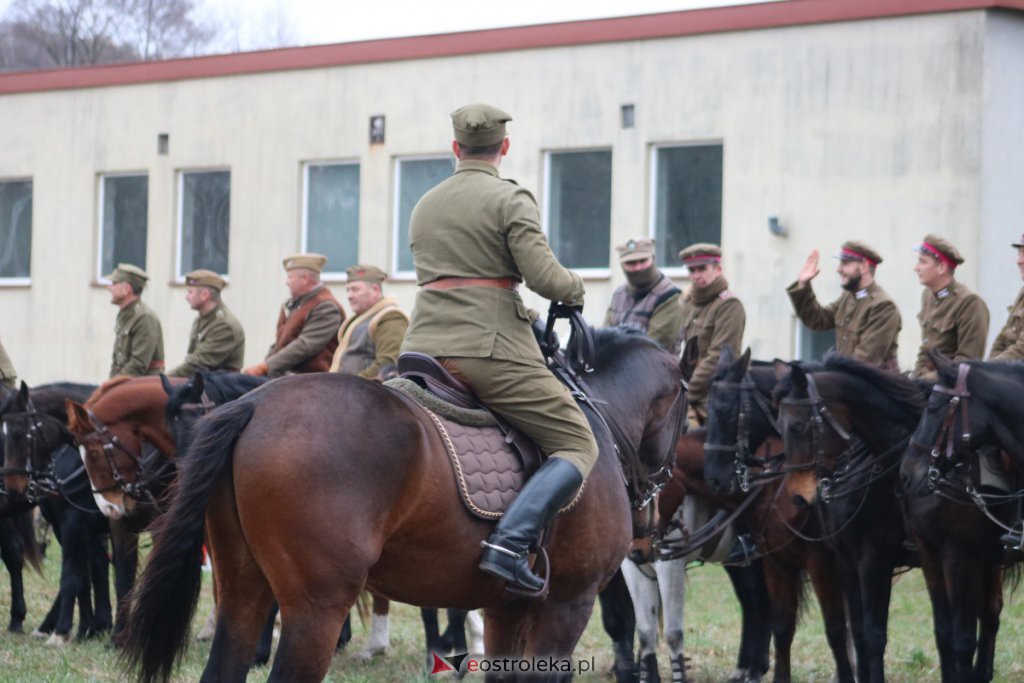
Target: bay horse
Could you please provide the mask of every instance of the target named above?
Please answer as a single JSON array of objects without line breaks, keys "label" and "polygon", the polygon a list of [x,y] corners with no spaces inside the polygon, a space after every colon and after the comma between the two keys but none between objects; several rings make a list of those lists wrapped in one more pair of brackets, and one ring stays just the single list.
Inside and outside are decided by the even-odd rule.
[{"label": "bay horse", "polygon": [[781,361],[754,364],[749,349],[737,359],[730,348],[725,348],[714,374],[709,395],[706,438],[699,452],[677,462],[691,481],[703,476],[710,491],[690,485],[696,494],[711,497],[729,510],[745,505],[736,525],[752,535],[767,591],[771,630],[775,640],[774,681],[791,681],[791,650],[805,590],[803,574],[808,574],[821,608],[826,637],[836,665],[836,678],[840,681],[853,681],[854,675],[847,649],[848,633],[842,587],[835,556],[828,548],[806,539],[815,534],[816,523],[781,495],[782,440],[776,428],[776,416],[771,400],[776,384],[789,373],[789,366]]},{"label": "bay horse", "polygon": [[[1021,474],[1005,456],[995,455],[1010,491],[990,487],[982,471],[988,457],[978,450],[994,446],[1013,458],[1021,454],[1021,444],[1015,439],[1020,430],[1020,402],[1024,392],[1024,365],[1018,363],[973,361],[956,364],[934,351],[930,355],[939,377],[901,462],[900,473],[906,494],[903,501],[909,530],[921,552],[922,566],[932,604],[935,636],[943,682],[986,681],[993,679],[994,654],[1002,604],[1005,569],[1001,534],[1020,527]],[[1012,567],[1012,579],[1019,581],[1019,567]]]},{"label": "bay horse", "polygon": [[791,363],[789,378],[781,382],[775,391],[785,455],[784,495],[817,517],[821,541],[838,554],[856,653],[859,681],[883,681],[889,607],[894,569],[901,566],[916,566],[917,558],[904,547],[905,531],[898,493],[899,480],[896,468],[923,409],[924,399],[920,386],[902,376],[835,354],[826,358],[822,369],[811,373],[799,363]]},{"label": "bay horse", "polygon": [[1,407],[4,462],[3,481],[7,500],[28,507],[38,506],[61,546],[61,566],[59,591],[50,610],[34,634],[49,637],[48,644],[61,645],[69,641],[76,599],[79,605],[79,638],[96,636],[111,630],[112,624],[109,591],[109,566],[105,540],[109,530],[106,520],[99,512],[90,496],[88,482],[63,419],[63,403],[67,398],[87,396],[93,387],[67,384],[44,386],[31,390],[25,382]]},{"label": "bay horse", "polygon": [[[548,598],[532,601],[506,592],[503,582],[479,570],[480,542],[488,537],[493,524],[471,516],[462,505],[445,446],[428,414],[401,393],[356,377],[326,373],[283,377],[217,410],[198,423],[193,445],[183,459],[172,505],[154,533],[153,555],[134,593],[124,652],[142,680],[167,679],[183,650],[199,587],[198,556],[206,527],[221,591],[217,630],[202,680],[244,681],[263,615],[275,597],[281,606],[282,637],[269,680],[321,681],[327,671],[341,622],[363,587],[391,599],[427,607],[484,608],[487,656],[569,658],[590,617],[597,592],[621,563],[630,543],[630,500],[639,505],[653,492],[685,418],[685,396],[676,359],[646,337],[607,329],[594,331],[596,358],[586,381],[595,400],[607,403],[600,413],[584,403],[601,452],[574,507],[557,518],[548,534]],[[626,459],[626,480],[637,484],[631,496],[615,446]],[[613,444],[610,422],[623,437]]]}]

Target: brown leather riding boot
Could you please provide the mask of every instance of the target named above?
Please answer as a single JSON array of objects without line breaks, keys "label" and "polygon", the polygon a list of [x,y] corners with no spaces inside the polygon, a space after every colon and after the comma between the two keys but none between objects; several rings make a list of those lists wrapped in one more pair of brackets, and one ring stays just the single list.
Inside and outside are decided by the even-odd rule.
[{"label": "brown leather riding boot", "polygon": [[532,572],[528,563],[530,546],[537,541],[540,533],[559,510],[570,502],[584,480],[577,467],[562,458],[552,457],[546,461],[528,481],[500,520],[488,540],[480,542],[484,550],[479,566],[482,570],[505,580],[512,587],[523,591],[534,592],[540,591],[544,586],[543,580]]}]

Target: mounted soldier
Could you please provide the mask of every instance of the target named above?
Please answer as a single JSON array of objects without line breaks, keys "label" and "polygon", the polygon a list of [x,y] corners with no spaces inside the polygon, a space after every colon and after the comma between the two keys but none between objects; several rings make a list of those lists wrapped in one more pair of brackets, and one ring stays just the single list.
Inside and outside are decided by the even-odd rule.
[{"label": "mounted soldier", "polygon": [[227,283],[221,276],[211,270],[196,270],[185,275],[185,282],[188,288],[186,298],[191,308],[198,312],[191,328],[187,355],[181,364],[168,372],[168,376],[191,377],[198,370],[240,371],[244,363],[245,334],[240,322],[221,300],[221,293]]},{"label": "mounted soldier", "polygon": [[325,372],[329,370],[337,342],[337,332],[345,317],[341,305],[329,290],[320,282],[320,274],[327,260],[322,254],[295,254],[284,259],[283,265],[287,275],[286,283],[291,296],[282,306],[278,317],[276,339],[264,361],[244,368],[242,372],[246,374],[276,377],[291,373]]},{"label": "mounted soldier", "polygon": [[378,267],[370,265],[357,265],[347,269],[347,298],[353,315],[342,324],[337,333],[338,344],[330,367],[330,371],[356,375],[369,379],[377,379],[385,368],[396,365],[403,339],[409,325],[409,318],[400,310],[394,297],[385,297],[382,290],[387,274]]},{"label": "mounted soldier", "polygon": [[955,362],[983,358],[989,323],[989,311],[982,298],[954,278],[955,268],[965,261],[955,246],[939,236],[928,234],[917,248],[919,256],[914,270],[925,289],[922,294],[922,305],[918,317],[921,328],[921,344],[916,365],[910,376],[915,379],[937,380],[937,375],[928,357],[928,350],[934,348]]},{"label": "mounted soldier", "polygon": [[[1007,321],[996,338],[989,355],[989,360],[1019,360],[1024,359],[1024,288],[1022,288],[1013,303],[1008,309],[1009,313]],[[1019,241],[1012,244],[1017,253],[1016,263],[1023,279],[1024,277],[1024,234]]]},{"label": "mounted soldier", "polygon": [[742,303],[730,289],[721,269],[722,250],[717,244],[699,243],[688,247],[679,253],[680,260],[690,273],[691,284],[681,301],[684,343],[696,338],[699,352],[698,362],[689,381],[688,397],[692,414],[702,426],[706,421],[706,403],[712,377],[722,350],[727,344],[733,351],[740,349],[745,325],[745,311]]},{"label": "mounted soldier", "polygon": [[124,375],[134,376],[157,375],[164,371],[164,352],[161,324],[155,312],[142,302],[140,297],[149,278],[145,271],[131,264],[122,263],[106,277],[110,282],[107,288],[111,296],[111,303],[120,308],[115,323],[115,340],[109,377]]},{"label": "mounted soldier", "polygon": [[683,330],[682,310],[679,303],[681,292],[654,264],[654,240],[646,239],[632,239],[616,248],[627,283],[615,290],[604,321],[604,326],[623,326],[639,330],[674,355],[679,355]]},{"label": "mounted soldier", "polygon": [[883,261],[878,252],[863,242],[850,240],[844,243],[836,258],[840,261],[837,270],[843,291],[839,299],[824,307],[817,300],[810,283],[819,273],[819,254],[817,250],[811,253],[794,283],[786,290],[797,316],[805,326],[816,331],[836,330],[836,350],[839,354],[889,370],[898,371],[897,353],[899,332],[902,326],[901,316],[893,300],[875,281],[875,269]]},{"label": "mounted soldier", "polygon": [[420,289],[402,351],[434,355],[448,371],[471,386],[481,400],[518,430],[531,437],[548,457],[511,504],[484,545],[480,568],[520,590],[538,592],[545,583],[528,568],[529,548],[558,510],[570,502],[597,459],[598,451],[590,426],[569,391],[548,371],[531,328],[531,317],[517,291],[520,281],[545,298],[581,307],[585,290],[581,278],[563,267],[553,254],[542,231],[536,201],[529,191],[498,175],[498,167],[510,148],[505,126],[512,116],[487,104],[471,104],[452,112],[455,139],[451,147],[458,161],[456,173],[425,194],[414,209],[410,223],[410,243]]}]

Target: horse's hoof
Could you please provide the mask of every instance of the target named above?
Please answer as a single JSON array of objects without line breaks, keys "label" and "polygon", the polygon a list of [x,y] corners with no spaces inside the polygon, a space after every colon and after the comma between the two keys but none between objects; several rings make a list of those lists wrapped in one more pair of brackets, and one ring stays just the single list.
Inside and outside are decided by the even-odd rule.
[{"label": "horse's hoof", "polygon": [[730,675],[727,679],[727,683],[745,683],[749,680],[747,670],[743,669],[735,669]]},{"label": "horse's hoof", "polygon": [[364,660],[369,660],[379,656],[385,656],[388,651],[388,647],[385,645],[368,645],[358,653],[357,658]]},{"label": "horse's hoof", "polygon": [[46,646],[59,647],[65,647],[70,641],[70,635],[66,634],[62,635],[57,633],[52,633],[46,641]]},{"label": "horse's hoof", "polygon": [[263,667],[267,665],[270,658],[261,656],[254,659],[252,667]]},{"label": "horse's hoof", "polygon": [[23,626],[20,622],[18,623],[13,623],[9,624],[7,631],[11,633],[23,634],[24,632]]},{"label": "horse's hoof", "polygon": [[49,638],[51,634],[50,632],[41,631],[38,629],[36,629],[31,632],[30,637],[44,640]]}]

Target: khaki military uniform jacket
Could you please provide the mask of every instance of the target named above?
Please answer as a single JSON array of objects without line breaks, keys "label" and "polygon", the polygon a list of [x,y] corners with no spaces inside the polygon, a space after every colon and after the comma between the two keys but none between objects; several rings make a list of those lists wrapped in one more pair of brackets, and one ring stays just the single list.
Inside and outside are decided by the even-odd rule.
[{"label": "khaki military uniform jacket", "polygon": [[936,376],[928,361],[927,350],[934,347],[955,362],[983,358],[989,323],[989,311],[981,298],[960,282],[955,281],[935,294],[926,287],[922,295],[922,306],[918,318],[921,328],[922,341],[916,364],[911,377],[932,379]]},{"label": "khaki military uniform jacket", "polygon": [[869,364],[896,369],[898,338],[902,325],[901,315],[893,300],[877,283],[873,282],[869,286],[856,292],[844,291],[839,299],[827,306],[823,306],[818,302],[810,285],[800,288],[794,283],[786,289],[798,317],[809,328],[817,331],[836,330],[836,350],[841,354]]},{"label": "khaki military uniform jacket", "polygon": [[1008,309],[1009,315],[1007,321],[998,335],[989,354],[989,360],[1019,360],[1024,359],[1024,288],[1022,288],[1013,304]]},{"label": "khaki military uniform jacket", "polygon": [[698,364],[689,382],[688,398],[691,404],[700,413],[706,400],[711,379],[724,346],[728,344],[735,353],[739,352],[745,327],[745,312],[742,303],[729,288],[725,278],[720,277],[703,291],[690,287],[683,295],[681,301],[685,344],[696,337],[699,355]]},{"label": "khaki military uniform jacket", "polygon": [[[466,160],[460,162],[456,173],[425,194],[412,213],[410,224],[410,244],[414,257],[418,284],[422,285],[446,277],[505,278],[524,281],[527,287],[548,299],[573,304],[583,303],[584,287],[580,277],[564,268],[555,258],[540,227],[540,218],[534,195],[511,180],[501,179],[495,167],[482,161]],[[493,358],[541,367],[545,366],[530,324],[530,315],[519,294],[512,290],[483,287],[463,287],[444,290],[419,290],[402,352],[415,351],[437,356]]]},{"label": "khaki military uniform jacket", "polygon": [[6,351],[1,341],[0,344],[0,385],[4,385],[14,389],[17,376],[16,371],[13,364]]},{"label": "khaki military uniform jacket", "polygon": [[115,326],[115,339],[110,376],[125,375],[133,376],[156,375],[164,371],[164,351],[161,325],[155,313],[139,299],[118,311]]},{"label": "khaki military uniform jacket", "polygon": [[244,363],[245,338],[243,328],[238,320],[224,304],[220,304],[205,315],[197,316],[191,328],[187,355],[183,362],[167,374],[171,376],[189,377],[199,370],[240,370]]},{"label": "khaki military uniform jacket", "polygon": [[376,378],[384,366],[396,365],[402,342],[409,325],[409,318],[398,308],[396,300],[390,297],[381,299],[361,314],[348,318],[338,331],[338,346],[335,351],[330,370],[347,374],[355,374],[368,379]]}]

